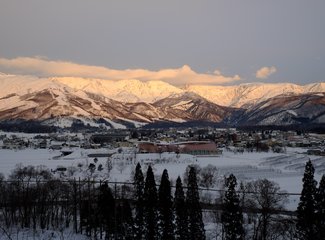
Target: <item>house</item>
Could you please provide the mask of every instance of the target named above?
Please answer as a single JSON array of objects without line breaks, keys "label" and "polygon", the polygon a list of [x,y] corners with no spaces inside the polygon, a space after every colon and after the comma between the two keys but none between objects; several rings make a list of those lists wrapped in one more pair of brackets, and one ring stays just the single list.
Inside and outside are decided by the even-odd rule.
[{"label": "house", "polygon": [[220,154],[221,152],[217,147],[215,143],[214,142],[202,141],[197,141],[193,142],[189,142],[184,144],[185,145],[180,145],[180,152],[193,155],[213,155]]}]

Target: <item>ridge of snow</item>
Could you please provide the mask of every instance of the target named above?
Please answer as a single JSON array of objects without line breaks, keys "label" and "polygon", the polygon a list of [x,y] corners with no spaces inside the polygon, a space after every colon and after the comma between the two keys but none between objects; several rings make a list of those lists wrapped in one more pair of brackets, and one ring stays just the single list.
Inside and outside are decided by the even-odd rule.
[{"label": "ridge of snow", "polygon": [[[110,80],[70,77],[60,77],[42,78],[26,75],[9,75],[0,73],[0,98],[4,98],[13,93],[19,96],[30,93],[51,89],[52,92],[59,93],[58,102],[65,101],[64,94],[71,93],[81,95],[85,98],[86,96],[85,92],[96,94],[107,98],[126,103],[132,103],[141,102],[152,103],[168,97],[173,97],[190,96],[196,94],[214,103],[222,106],[239,107],[254,105],[260,102],[278,95],[290,93],[297,94],[321,92],[325,92],[325,83],[321,82],[304,85],[299,85],[291,83],[248,83],[235,86],[190,85],[183,88],[177,87],[165,82],[156,80],[144,82],[134,79],[125,79],[116,81]],[[99,109],[95,102],[86,98],[91,101],[94,108]],[[11,101],[18,100],[12,97]],[[7,104],[11,105],[12,104],[9,100]]]},{"label": "ridge of snow", "polygon": [[121,102],[153,102],[160,99],[167,97],[173,93],[178,92],[182,92],[182,90],[176,87],[162,81],[153,81],[143,82],[139,80],[133,79],[129,79],[116,81],[96,79],[88,79],[67,77],[63,78],[53,78],[57,81],[75,90],[81,90],[93,93],[102,95]]},{"label": "ridge of snow", "polygon": [[210,101],[215,103],[219,105],[235,107],[240,107],[246,104],[255,104],[262,101],[272,97],[286,93],[294,93],[299,94],[304,93],[313,92],[310,87],[298,85],[290,83],[279,83],[271,84],[253,83],[248,84],[244,84],[236,86],[212,86],[196,85],[188,86],[185,90],[194,92]]}]

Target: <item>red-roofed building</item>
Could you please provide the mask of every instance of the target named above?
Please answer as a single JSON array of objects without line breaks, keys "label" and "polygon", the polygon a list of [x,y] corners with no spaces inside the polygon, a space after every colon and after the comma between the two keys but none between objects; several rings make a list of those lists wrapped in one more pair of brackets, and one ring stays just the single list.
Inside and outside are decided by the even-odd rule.
[{"label": "red-roofed building", "polygon": [[204,141],[192,141],[190,142],[168,143],[169,144],[147,142],[138,144],[139,152],[142,153],[156,153],[169,152],[182,153],[194,155],[213,155],[220,154],[222,150],[219,150],[214,142]]}]

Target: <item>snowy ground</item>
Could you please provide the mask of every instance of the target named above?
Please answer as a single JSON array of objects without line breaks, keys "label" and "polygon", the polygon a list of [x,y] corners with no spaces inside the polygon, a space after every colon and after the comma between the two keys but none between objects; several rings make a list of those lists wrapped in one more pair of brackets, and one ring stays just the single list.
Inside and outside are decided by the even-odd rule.
[{"label": "snowy ground", "polygon": [[[145,172],[147,164],[152,164],[158,181],[163,170],[166,168],[172,181],[176,180],[177,176],[183,176],[186,168],[189,164],[197,164],[203,167],[209,164],[216,166],[220,176],[232,173],[240,180],[250,180],[264,178],[277,182],[282,189],[290,193],[300,193],[302,186],[302,177],[305,163],[309,158],[313,161],[316,171],[315,177],[317,181],[325,171],[325,157],[308,156],[304,154],[305,150],[300,148],[288,148],[285,154],[274,153],[268,152],[269,153],[244,152],[243,154],[224,151],[222,155],[209,157],[209,156],[196,157],[191,155],[169,153],[157,154],[135,154],[135,149],[124,149],[122,154],[117,153],[112,156],[113,168],[110,175],[110,181],[132,181],[132,172],[137,162],[141,163]],[[30,165],[45,165],[50,169],[55,170],[58,166],[73,167],[77,169],[80,164],[87,166],[93,161],[94,157],[88,157],[88,154],[97,153],[108,153],[109,149],[91,149],[87,150],[78,148],[74,148],[72,154],[64,157],[57,157],[61,155],[60,151],[44,149],[32,149],[14,150],[0,149],[0,170],[7,178],[17,164]],[[105,166],[107,158],[98,158],[97,166],[101,164]],[[294,208],[297,203],[291,203],[289,208]],[[97,174],[98,177],[106,177],[102,174]],[[73,177],[85,177],[76,175]]]},{"label": "snowy ground", "polygon": [[[177,155],[173,153],[153,154],[135,154],[135,149],[124,149],[122,154],[117,153],[112,156],[113,168],[110,175],[109,181],[132,181],[132,173],[138,161],[142,164],[144,173],[148,164],[152,164],[158,181],[163,170],[167,168],[171,180],[175,182],[177,176],[183,176],[186,168],[189,164],[197,164],[203,167],[209,164],[216,166],[220,176],[232,173],[240,180],[251,180],[265,178],[276,182],[280,185],[281,189],[291,193],[300,193],[302,186],[302,177],[305,163],[309,158],[313,161],[316,171],[315,177],[317,181],[325,171],[325,157],[308,156],[304,154],[305,150],[297,148],[288,148],[286,154],[270,153],[252,153],[244,152],[243,154],[224,151],[222,155],[210,157],[208,156],[197,157],[183,154]],[[88,154],[95,153],[108,153],[109,149],[95,149],[87,150],[78,148],[74,148],[72,154],[64,157],[57,157],[61,155],[60,151],[44,149],[0,150],[0,170],[7,178],[17,164],[30,165],[44,165],[53,170],[60,166],[73,167],[78,170],[78,165],[88,166],[93,161],[94,157],[88,157]],[[290,196],[290,202],[287,207],[294,210],[297,206],[298,196]],[[105,166],[107,159],[98,157],[97,167],[100,163]],[[105,174],[96,174],[91,177],[95,177],[106,178]],[[76,171],[74,177],[86,177]]]},{"label": "snowy ground", "polygon": [[[302,178],[306,161],[311,158],[316,170],[315,177],[319,182],[321,175],[325,173],[325,157],[308,156],[304,153],[307,149],[297,148],[288,148],[286,153],[260,153],[252,152],[236,153],[224,150],[222,155],[218,156],[195,156],[182,154],[178,155],[174,153],[150,154],[138,154],[134,148],[124,148],[122,153],[116,153],[111,156],[112,168],[109,178],[110,181],[131,182],[132,180],[136,163],[140,161],[144,174],[148,165],[151,164],[155,173],[157,182],[159,182],[162,171],[167,169],[173,185],[178,175],[183,177],[186,167],[190,164],[198,164],[201,168],[210,164],[217,167],[220,178],[233,172],[239,181],[247,181],[265,178],[276,182],[280,185],[281,189],[290,193],[300,193],[302,186]],[[9,150],[0,149],[0,170],[7,178],[17,164],[30,165],[43,165],[54,171],[59,166],[63,166],[74,170],[72,177],[79,178],[89,177],[107,180],[107,171],[98,172],[97,170],[92,174],[80,168],[87,169],[90,163],[94,163],[94,157],[89,157],[88,154],[101,153],[112,153],[112,150],[106,149],[91,149],[87,150],[79,148],[73,148],[71,154],[63,157],[59,150],[37,149]],[[216,229],[210,216],[205,225],[207,237],[207,239],[215,239]],[[43,239],[44,234],[52,237],[51,234],[59,234],[62,239],[84,239],[83,236],[72,235],[69,237],[65,237],[72,233],[48,232],[44,233],[40,233]],[[291,210],[295,210],[299,201],[299,196],[291,195],[285,208]],[[26,232],[15,233],[22,239],[31,239],[27,236],[33,236],[33,239],[38,239],[35,233]],[[107,157],[98,157],[97,167],[101,164],[106,168]],[[202,191],[200,197],[205,197],[206,192]]]}]

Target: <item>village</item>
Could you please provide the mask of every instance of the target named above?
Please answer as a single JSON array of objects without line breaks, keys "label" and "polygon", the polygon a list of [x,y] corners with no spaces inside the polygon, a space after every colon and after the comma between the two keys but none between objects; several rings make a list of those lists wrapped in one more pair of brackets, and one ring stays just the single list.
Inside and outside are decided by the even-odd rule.
[{"label": "village", "polygon": [[303,133],[296,131],[281,131],[277,130],[267,131],[255,131],[253,132],[241,131],[234,129],[190,128],[183,130],[174,129],[162,130],[157,129],[151,130],[132,129],[130,130],[117,129],[109,130],[104,133],[61,133],[39,134],[8,133],[4,132],[0,133],[0,149],[23,149],[27,148],[42,149],[63,150],[76,148],[89,149],[97,149],[101,148],[116,149],[125,147],[136,148],[138,153],[157,153],[168,152],[183,153],[195,155],[218,155],[222,153],[223,149],[240,153],[245,151],[250,152],[266,152],[271,151],[279,153],[285,153],[287,147],[298,147],[306,149],[307,154],[314,155],[325,156],[325,137],[323,134]]}]

